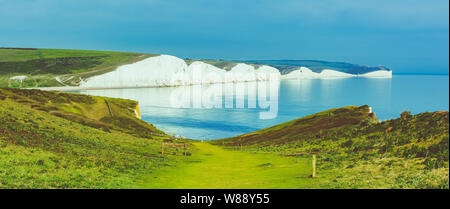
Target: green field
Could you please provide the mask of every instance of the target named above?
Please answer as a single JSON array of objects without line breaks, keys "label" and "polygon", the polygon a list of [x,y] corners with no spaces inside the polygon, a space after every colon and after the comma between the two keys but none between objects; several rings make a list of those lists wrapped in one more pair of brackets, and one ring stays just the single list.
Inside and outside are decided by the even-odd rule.
[{"label": "green field", "polygon": [[190,160],[180,164],[176,167],[167,167],[154,172],[141,182],[140,188],[169,189],[181,189],[185,188],[196,189],[276,189],[315,188],[326,187],[322,184],[326,178],[322,177],[311,179],[310,177],[312,170],[311,160],[303,158],[297,158],[285,157],[274,154],[257,154],[235,150],[229,150],[204,142],[194,143],[196,149],[193,154]]},{"label": "green field", "polygon": [[[130,64],[155,55],[151,54],[101,51],[77,50],[49,49],[20,49],[0,48],[0,87],[22,87],[20,88],[35,87],[66,86],[75,86],[79,84],[81,80],[97,75],[106,73],[116,69],[119,65]],[[27,76],[25,80],[10,79],[16,76]]]}]

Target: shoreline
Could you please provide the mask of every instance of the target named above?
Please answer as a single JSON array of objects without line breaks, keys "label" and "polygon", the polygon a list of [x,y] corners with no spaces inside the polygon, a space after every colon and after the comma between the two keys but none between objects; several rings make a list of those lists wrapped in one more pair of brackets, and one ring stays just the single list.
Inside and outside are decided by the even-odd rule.
[{"label": "shoreline", "polygon": [[[28,89],[35,89],[47,91],[60,91],[64,92],[71,91],[94,90],[98,90],[121,89],[127,89],[150,88],[156,88],[179,87],[184,86],[205,85],[224,84],[235,83],[239,83],[262,82],[266,82],[269,80],[257,80],[253,81],[241,81],[227,82],[207,83],[191,84],[169,85],[153,86],[155,85],[132,86],[124,86],[102,87],[91,87],[71,86],[49,87],[27,88]],[[349,77],[340,77],[306,78],[282,78],[278,81],[287,80],[306,80],[323,79],[327,80],[338,79],[359,78],[378,79],[392,79],[392,77],[372,77],[357,75]]]}]

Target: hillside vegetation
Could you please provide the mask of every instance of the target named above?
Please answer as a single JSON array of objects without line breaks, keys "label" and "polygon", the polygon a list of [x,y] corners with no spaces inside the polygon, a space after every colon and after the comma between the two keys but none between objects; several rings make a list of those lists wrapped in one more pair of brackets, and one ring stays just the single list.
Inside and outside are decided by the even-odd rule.
[{"label": "hillside vegetation", "polygon": [[[135,101],[47,91],[0,88],[0,188],[286,188],[418,188],[449,189],[449,113],[445,111],[424,113],[413,115],[405,111],[399,118],[380,122],[368,106],[352,106],[328,110],[244,135],[208,142],[194,142],[169,136],[153,126],[137,118]],[[307,178],[311,173],[311,158],[313,154],[317,156],[318,178]],[[162,154],[162,143],[179,144],[183,146],[166,146]]]},{"label": "hillside vegetation", "polygon": [[348,107],[329,110],[255,132],[227,139],[213,141],[212,144],[221,145],[233,149],[242,149],[249,152],[258,153],[274,153],[295,158],[309,158],[314,154],[318,156],[319,175],[326,179],[331,179],[327,184],[327,188],[449,188],[449,113],[445,111],[425,113],[415,115],[405,112],[397,119],[380,122],[369,112],[367,106],[360,107]]},{"label": "hillside vegetation", "polygon": [[[79,84],[81,80],[97,75],[112,71],[121,65],[133,63],[155,55],[140,53],[113,52],[103,51],[73,50],[49,49],[38,49],[30,48],[26,49],[14,48],[0,48],[0,87],[38,87],[61,86],[74,86]],[[16,76],[23,76],[20,79]]]},{"label": "hillside vegetation", "polygon": [[[151,125],[137,119],[134,110],[137,103],[131,100],[115,99],[72,94],[32,90],[0,89],[0,188],[132,188],[138,179],[162,167],[172,165],[184,160],[177,148],[166,148],[166,155],[160,155],[160,142],[170,142],[174,140]],[[112,117],[106,105],[106,98],[112,110]]]}]

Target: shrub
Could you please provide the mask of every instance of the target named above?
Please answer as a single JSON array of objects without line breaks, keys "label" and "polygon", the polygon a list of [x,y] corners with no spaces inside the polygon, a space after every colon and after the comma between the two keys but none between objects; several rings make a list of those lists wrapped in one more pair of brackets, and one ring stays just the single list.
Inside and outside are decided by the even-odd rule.
[{"label": "shrub", "polygon": [[411,117],[411,112],[409,111],[405,111],[401,113],[401,119],[404,120],[405,120]]},{"label": "shrub", "polygon": [[351,147],[352,146],[354,142],[350,139],[349,140],[341,144],[341,147],[344,147],[342,148],[347,147]]}]

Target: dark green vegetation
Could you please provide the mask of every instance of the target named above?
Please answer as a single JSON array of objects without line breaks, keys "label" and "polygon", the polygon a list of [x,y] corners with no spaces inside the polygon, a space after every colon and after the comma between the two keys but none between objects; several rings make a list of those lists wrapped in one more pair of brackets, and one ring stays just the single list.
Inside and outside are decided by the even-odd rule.
[{"label": "dark green vegetation", "polygon": [[223,143],[229,145],[270,145],[295,141],[312,138],[316,138],[318,139],[322,138],[323,133],[321,132],[328,130],[337,130],[341,128],[353,128],[363,124],[378,123],[374,113],[370,113],[370,108],[366,106],[357,107],[353,106],[343,108],[333,109],[318,113],[298,119],[247,134],[222,140],[215,141],[214,143]]},{"label": "dark green vegetation", "polygon": [[449,188],[449,113],[444,111],[438,112],[423,113],[416,115],[412,115],[407,112],[402,113],[400,118],[381,122],[377,121],[373,114],[369,113],[367,105],[360,107],[349,107],[330,110],[248,134],[226,139],[214,141],[214,144],[232,148],[242,146],[245,151],[259,153],[275,153],[296,158],[310,158],[312,154],[318,155],[319,176],[329,180],[326,188]]},{"label": "dark green vegetation", "polygon": [[[74,86],[79,84],[81,80],[97,75],[112,71],[121,65],[129,64],[155,55],[150,54],[98,51],[76,50],[44,49],[26,49],[0,48],[0,87],[38,87],[61,86]],[[26,76],[26,79],[10,79],[16,76]]]},{"label": "dark green vegetation", "polygon": [[136,118],[134,110],[137,104],[135,101],[107,98],[113,116],[111,116],[105,102],[105,98],[63,93],[49,92],[34,90],[0,89],[0,188],[129,188],[134,187],[136,181],[152,172],[162,167],[175,164],[184,159],[175,148],[167,148],[164,157],[160,153],[160,143],[174,140],[152,126]]}]

